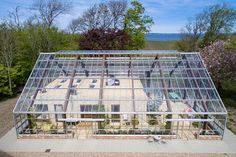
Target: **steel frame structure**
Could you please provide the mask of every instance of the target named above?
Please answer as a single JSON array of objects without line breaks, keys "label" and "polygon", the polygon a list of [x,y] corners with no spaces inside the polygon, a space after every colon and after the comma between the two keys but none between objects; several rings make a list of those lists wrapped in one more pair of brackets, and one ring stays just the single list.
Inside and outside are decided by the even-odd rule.
[{"label": "steel frame structure", "polygon": [[[62,136],[75,133],[73,127],[84,121],[97,121],[92,124],[93,135],[115,134],[121,136],[125,134],[132,135],[159,134],[178,135],[181,126],[183,135],[187,131],[195,130],[194,134],[197,139],[200,136],[216,136],[223,137],[227,118],[227,112],[202,59],[199,53],[195,52],[182,53],[175,51],[152,51],[148,50],[126,51],[82,51],[61,51],[54,53],[40,53],[35,65],[19,99],[13,111],[15,128],[18,137],[26,135],[43,136],[58,135]],[[124,127],[118,124],[113,125],[112,129],[103,126],[109,118],[109,126],[112,123],[128,121],[132,123],[130,126]],[[109,78],[119,80],[120,85],[107,86]],[[115,104],[119,106],[119,110],[113,112],[110,106]],[[51,124],[45,129],[44,123]],[[195,128],[190,129],[195,121]],[[186,123],[179,126],[182,121]],[[60,105],[58,109],[55,105]],[[136,125],[134,121],[139,121]],[[164,127],[159,127],[162,123]],[[81,85],[84,82],[85,86]]]}]

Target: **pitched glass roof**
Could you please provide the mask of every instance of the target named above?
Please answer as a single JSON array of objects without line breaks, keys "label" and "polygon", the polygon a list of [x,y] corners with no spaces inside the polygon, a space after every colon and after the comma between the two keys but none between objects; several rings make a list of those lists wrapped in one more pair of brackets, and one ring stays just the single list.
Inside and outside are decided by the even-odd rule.
[{"label": "pitched glass roof", "polygon": [[[41,53],[28,80],[22,93],[14,109],[14,113],[31,112],[30,107],[34,106],[37,108],[43,104],[49,104],[48,109],[48,113],[50,110],[50,104],[63,104],[63,112],[78,112],[82,111],[105,112],[111,112],[103,105],[110,104],[120,104],[122,112],[171,112],[175,113],[184,111],[190,109],[195,112],[226,113],[226,110],[218,94],[199,53],[181,53],[174,51],[143,51],[62,51],[55,53]],[[45,112],[42,106],[41,110],[36,112]]]}]

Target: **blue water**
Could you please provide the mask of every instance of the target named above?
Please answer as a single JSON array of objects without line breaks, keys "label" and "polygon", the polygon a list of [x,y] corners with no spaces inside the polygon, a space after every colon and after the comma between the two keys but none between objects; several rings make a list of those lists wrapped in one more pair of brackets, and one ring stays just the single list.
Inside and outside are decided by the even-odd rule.
[{"label": "blue water", "polygon": [[177,33],[149,33],[145,35],[145,40],[148,41],[175,41],[180,39],[181,38],[181,34]]}]

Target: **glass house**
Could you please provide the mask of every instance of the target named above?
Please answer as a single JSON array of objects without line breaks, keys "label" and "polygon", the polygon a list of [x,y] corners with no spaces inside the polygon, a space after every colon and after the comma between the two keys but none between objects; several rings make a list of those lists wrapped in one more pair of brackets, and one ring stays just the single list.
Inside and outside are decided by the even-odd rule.
[{"label": "glass house", "polygon": [[227,116],[227,112],[199,53],[182,53],[175,51],[157,51],[153,50],[121,51],[81,51],[61,51],[54,53],[40,53],[32,72],[13,111],[15,128],[18,138],[75,138],[79,139],[94,138],[145,138],[149,136],[160,135],[161,138],[172,139],[222,139],[226,125]]}]

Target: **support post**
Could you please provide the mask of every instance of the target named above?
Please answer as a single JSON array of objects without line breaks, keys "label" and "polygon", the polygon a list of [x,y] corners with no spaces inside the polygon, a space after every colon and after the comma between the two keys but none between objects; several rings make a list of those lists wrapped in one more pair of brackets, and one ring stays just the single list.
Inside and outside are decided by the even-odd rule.
[{"label": "support post", "polygon": [[[63,107],[65,113],[67,110],[68,105],[70,96],[71,89],[73,85],[73,83],[76,71],[76,67],[78,66],[79,62],[78,60],[80,60],[80,56],[78,55],[77,55],[75,63],[73,68],[72,75],[71,75],[69,84],[67,90],[65,98],[65,101]],[[63,122],[64,133],[65,132],[66,134],[66,122]],[[62,118],[66,118],[66,113],[65,115],[64,113]]]},{"label": "support post", "polygon": [[[105,70],[106,66],[104,65],[106,65],[106,61],[104,60],[106,60],[106,56],[104,55],[103,54],[102,65],[102,71],[100,81],[99,95],[99,99],[98,104],[100,109],[103,104],[103,98],[104,90],[103,92],[104,80]],[[101,129],[101,122],[98,122],[98,129]],[[101,118],[101,114],[99,114],[98,117]]]},{"label": "support post", "polygon": [[[159,59],[157,62],[159,70],[159,71],[161,78],[163,88],[166,102],[167,106],[167,110],[168,112],[172,112],[172,108],[171,103],[169,98],[169,94],[167,88],[166,82],[165,82],[163,73],[161,65]],[[170,133],[172,130],[172,126],[171,122],[169,122],[166,124],[166,126],[167,124],[166,129],[169,129]],[[170,114],[165,118],[170,119],[172,118],[172,115]]]}]

